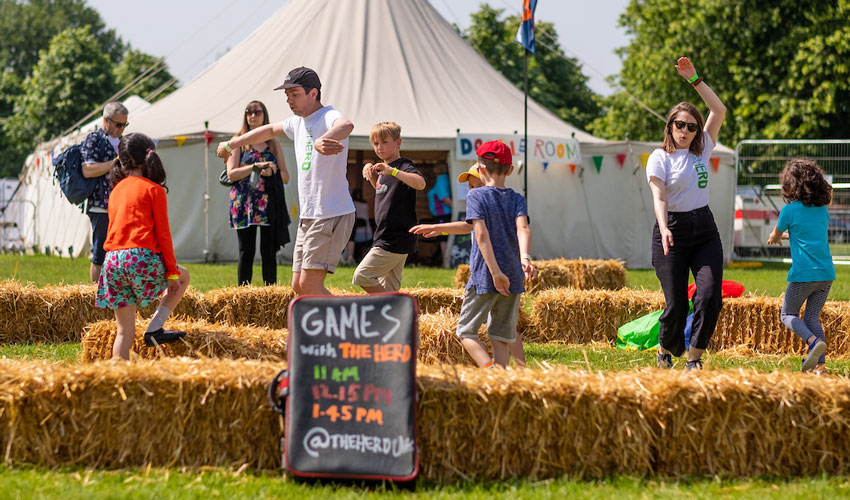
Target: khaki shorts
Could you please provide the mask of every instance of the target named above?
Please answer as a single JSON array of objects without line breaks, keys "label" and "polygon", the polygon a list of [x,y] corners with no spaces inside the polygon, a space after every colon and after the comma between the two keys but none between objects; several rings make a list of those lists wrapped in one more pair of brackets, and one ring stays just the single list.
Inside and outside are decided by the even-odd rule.
[{"label": "khaki shorts", "polygon": [[293,273],[299,272],[303,269],[314,270],[324,270],[330,273],[334,272],[342,252],[349,240],[355,219],[355,214],[351,213],[335,217],[323,219],[300,219],[293,254]]},{"label": "khaki shorts", "polygon": [[465,290],[458,322],[457,336],[461,338],[470,338],[479,339],[478,331],[482,323],[486,320],[488,337],[493,340],[509,343],[516,341],[518,314],[522,294],[511,294],[507,296],[496,293],[477,294],[473,288]]},{"label": "khaki shorts", "polygon": [[402,272],[407,258],[407,254],[401,254],[390,252],[378,247],[372,247],[356,269],[353,278],[352,283],[361,287],[381,285],[388,291],[398,291],[401,287]]}]

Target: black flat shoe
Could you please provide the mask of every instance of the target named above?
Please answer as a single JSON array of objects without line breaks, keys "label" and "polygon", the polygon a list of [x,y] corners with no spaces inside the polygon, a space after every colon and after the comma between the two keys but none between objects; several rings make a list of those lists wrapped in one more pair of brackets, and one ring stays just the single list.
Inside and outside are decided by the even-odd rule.
[{"label": "black flat shoe", "polygon": [[149,347],[154,347],[158,345],[175,342],[182,338],[186,335],[186,332],[165,330],[161,328],[151,332],[145,332],[144,337],[145,345]]}]

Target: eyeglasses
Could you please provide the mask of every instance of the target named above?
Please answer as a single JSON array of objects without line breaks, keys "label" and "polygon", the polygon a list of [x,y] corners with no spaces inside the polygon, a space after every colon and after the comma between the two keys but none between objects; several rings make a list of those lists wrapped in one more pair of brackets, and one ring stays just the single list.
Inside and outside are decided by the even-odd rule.
[{"label": "eyeglasses", "polygon": [[129,125],[129,122],[125,122],[121,123],[122,122],[117,122],[111,118],[106,117],[108,118],[106,119],[113,124],[117,128],[121,129]]},{"label": "eyeglasses", "polygon": [[677,129],[682,130],[687,126],[687,130],[692,133],[697,132],[697,123],[681,121],[676,120],[674,123]]},{"label": "eyeglasses", "polygon": [[263,115],[263,111],[261,110],[246,110],[245,114],[247,115],[245,116],[258,116]]}]

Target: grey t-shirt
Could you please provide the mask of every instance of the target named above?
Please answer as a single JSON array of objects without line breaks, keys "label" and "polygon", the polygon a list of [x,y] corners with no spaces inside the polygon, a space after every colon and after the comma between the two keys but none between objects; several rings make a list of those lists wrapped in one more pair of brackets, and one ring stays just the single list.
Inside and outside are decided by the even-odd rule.
[{"label": "grey t-shirt", "polygon": [[[509,188],[502,189],[488,186],[484,186],[469,191],[466,203],[466,221],[470,223],[478,219],[483,220],[487,228],[495,257],[500,269],[510,280],[509,293],[516,294],[524,292],[523,275],[516,226],[516,217],[527,216],[527,205],[523,196]],[[474,288],[477,294],[498,293],[493,283],[492,276],[476,241],[473,237],[470,258],[470,279],[465,288]]]}]

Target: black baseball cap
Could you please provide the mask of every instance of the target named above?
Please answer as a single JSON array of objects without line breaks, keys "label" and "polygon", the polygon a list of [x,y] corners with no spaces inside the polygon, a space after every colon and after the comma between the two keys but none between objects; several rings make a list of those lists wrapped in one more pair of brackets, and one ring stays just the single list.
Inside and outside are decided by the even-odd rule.
[{"label": "black baseball cap", "polygon": [[306,67],[299,67],[289,71],[289,72],[286,76],[283,84],[273,90],[278,90],[299,87],[307,87],[321,89],[321,83],[319,78],[315,71]]}]

